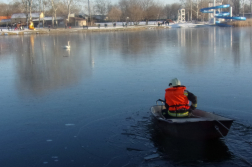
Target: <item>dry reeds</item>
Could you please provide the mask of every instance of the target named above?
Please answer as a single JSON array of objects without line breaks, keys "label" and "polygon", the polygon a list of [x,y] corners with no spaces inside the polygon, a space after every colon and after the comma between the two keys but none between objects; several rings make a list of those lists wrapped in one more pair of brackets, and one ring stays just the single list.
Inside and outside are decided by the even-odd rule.
[{"label": "dry reeds", "polygon": [[230,25],[236,27],[251,27],[252,25],[252,19],[248,19],[244,21],[234,21],[227,23]]}]

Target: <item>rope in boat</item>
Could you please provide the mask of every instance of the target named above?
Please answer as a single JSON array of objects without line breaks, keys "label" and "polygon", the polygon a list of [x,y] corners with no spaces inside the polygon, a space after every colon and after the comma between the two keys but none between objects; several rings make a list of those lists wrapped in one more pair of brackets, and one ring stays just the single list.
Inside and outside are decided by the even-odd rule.
[{"label": "rope in boat", "polygon": [[[226,129],[229,131],[231,129],[228,128],[219,121],[215,119],[212,119],[217,122],[221,125]],[[204,117],[197,116],[192,114],[192,116],[199,117],[197,118],[202,118]]]},{"label": "rope in boat", "polygon": [[[217,122],[221,125],[226,129],[229,131],[231,130],[229,129],[219,121],[218,120],[214,120]],[[242,138],[240,138],[242,141],[246,143],[251,144],[251,143],[247,141]],[[217,126],[217,125],[216,124],[216,126]],[[219,130],[219,132],[220,132],[220,131]],[[223,135],[222,136],[223,138]],[[237,135],[236,134],[236,136],[237,136]],[[239,136],[238,135],[238,137],[239,137]]]}]

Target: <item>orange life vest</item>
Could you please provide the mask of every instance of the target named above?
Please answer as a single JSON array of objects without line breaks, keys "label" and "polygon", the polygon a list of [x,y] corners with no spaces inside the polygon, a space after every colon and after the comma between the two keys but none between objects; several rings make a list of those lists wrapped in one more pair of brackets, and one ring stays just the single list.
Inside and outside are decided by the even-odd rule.
[{"label": "orange life vest", "polygon": [[177,86],[179,87],[174,87],[168,88],[164,91],[166,91],[165,96],[166,102],[169,106],[169,111],[175,111],[183,109],[187,109],[186,110],[190,108],[189,104],[189,100],[188,100],[187,96],[184,95],[184,90],[185,92],[186,88],[185,86]]}]

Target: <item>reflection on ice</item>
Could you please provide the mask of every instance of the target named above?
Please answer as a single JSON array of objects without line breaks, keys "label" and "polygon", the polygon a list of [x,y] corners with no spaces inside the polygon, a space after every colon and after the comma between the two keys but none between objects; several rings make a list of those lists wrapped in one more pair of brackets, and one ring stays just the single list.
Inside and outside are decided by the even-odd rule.
[{"label": "reflection on ice", "polygon": [[75,126],[75,124],[65,124],[65,126]]},{"label": "reflection on ice", "polygon": [[[77,49],[79,41],[75,40],[71,42],[73,46],[70,52],[70,49],[63,50],[60,46],[64,45],[64,36],[57,36],[57,35],[48,37],[44,36],[34,36],[32,35],[28,37],[23,37],[13,40],[13,47],[17,50],[15,54],[16,64],[17,80],[16,84],[19,91],[23,94],[29,94],[31,93],[37,95],[43,94],[51,90],[57,89],[61,87],[73,85],[83,78],[91,75],[92,69],[92,58],[81,54],[87,52],[85,47]],[[78,55],[74,57],[74,58],[69,55]],[[21,40],[25,41],[20,45]],[[66,59],[65,57],[69,57],[71,59]]]},{"label": "reflection on ice", "polygon": [[144,160],[149,160],[159,158],[161,156],[158,154],[151,154],[153,155],[149,155],[145,157],[144,156]]}]

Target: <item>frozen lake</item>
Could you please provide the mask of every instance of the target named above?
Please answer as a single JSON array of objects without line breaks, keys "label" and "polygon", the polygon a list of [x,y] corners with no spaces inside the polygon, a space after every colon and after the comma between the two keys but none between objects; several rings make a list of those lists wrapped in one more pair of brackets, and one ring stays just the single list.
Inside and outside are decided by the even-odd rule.
[{"label": "frozen lake", "polygon": [[[251,103],[252,57],[251,53],[252,43],[252,33],[251,28],[234,28],[207,27],[203,28],[188,28],[123,32],[112,32],[80,34],[53,35],[11,36],[0,36],[0,113],[0,139],[1,147],[0,166],[8,167],[27,166],[79,167],[84,166],[88,167],[93,166],[105,167],[112,166],[209,166],[246,166],[252,163],[252,122]],[[207,111],[216,113],[235,120],[227,137],[213,142],[205,142],[179,141],[169,137],[165,137],[154,130],[150,109],[156,100],[163,97],[170,80],[175,77],[179,78],[184,86],[198,97],[198,108]],[[70,41],[71,50],[66,50],[61,47],[65,45]],[[150,156],[158,158],[154,160],[144,160]]]}]

